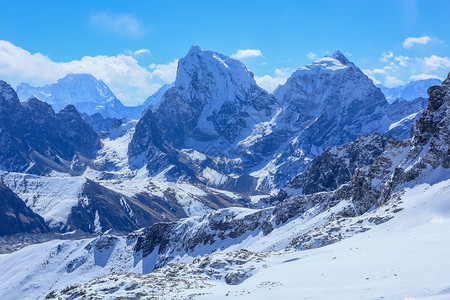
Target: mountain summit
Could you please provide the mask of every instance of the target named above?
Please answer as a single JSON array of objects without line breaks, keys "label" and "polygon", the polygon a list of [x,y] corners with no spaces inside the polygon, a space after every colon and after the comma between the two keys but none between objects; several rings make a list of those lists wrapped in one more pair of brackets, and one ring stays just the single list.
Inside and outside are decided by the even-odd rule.
[{"label": "mountain summit", "polygon": [[354,64],[347,59],[347,58],[341,51],[337,50],[333,53],[333,54],[328,57],[330,57],[339,61],[343,64],[346,65],[353,65],[354,67]]},{"label": "mountain summit", "polygon": [[129,153],[132,158],[137,157],[144,153],[153,153],[149,148],[167,153],[167,147],[155,146],[155,141],[160,138],[168,145],[177,149],[190,148],[203,152],[214,151],[215,155],[233,156],[234,145],[247,136],[255,125],[266,120],[273,116],[276,100],[256,84],[252,74],[241,62],[215,52],[204,50],[196,46],[192,46],[186,56],[179,60],[176,79],[174,85],[165,92],[157,108],[152,111],[147,111],[136,126],[136,131],[129,148]]}]

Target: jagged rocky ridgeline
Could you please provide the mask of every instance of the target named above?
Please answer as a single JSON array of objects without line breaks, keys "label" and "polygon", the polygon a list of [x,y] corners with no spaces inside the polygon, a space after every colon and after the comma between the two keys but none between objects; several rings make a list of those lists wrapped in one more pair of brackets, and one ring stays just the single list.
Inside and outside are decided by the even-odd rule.
[{"label": "jagged rocky ridgeline", "polygon": [[49,104],[33,98],[26,102],[21,103],[13,89],[5,81],[0,81],[0,126],[1,130],[0,141],[0,165],[1,169],[7,171],[24,172],[38,174],[47,174],[53,170],[70,173],[76,173],[77,161],[82,165],[84,161],[94,158],[97,150],[101,149],[101,142],[96,132],[81,117],[73,105],[69,105],[56,114]]}]

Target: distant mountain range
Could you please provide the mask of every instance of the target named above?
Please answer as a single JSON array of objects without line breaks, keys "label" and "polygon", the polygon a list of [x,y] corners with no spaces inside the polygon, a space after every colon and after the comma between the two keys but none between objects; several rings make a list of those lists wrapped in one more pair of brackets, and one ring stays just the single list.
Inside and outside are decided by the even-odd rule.
[{"label": "distant mountain range", "polygon": [[60,79],[55,83],[39,87],[34,87],[22,82],[16,89],[19,98],[22,102],[26,101],[31,97],[35,97],[50,104],[57,113],[69,104],[73,105],[81,112],[90,115],[97,113],[101,113],[103,117],[118,118],[125,118],[138,119],[143,111],[151,105],[157,103],[161,95],[167,88],[167,86],[163,86],[160,91],[149,97],[142,105],[136,106],[126,106],[120,101],[103,81],[96,79],[92,74],[69,74],[65,77]]},{"label": "distant mountain range", "polygon": [[396,100],[406,100],[410,101],[420,97],[421,98],[427,98],[427,91],[429,87],[440,84],[441,80],[434,78],[427,79],[421,80],[411,81],[405,85],[399,86],[393,88],[389,88],[382,85],[377,85],[382,91],[385,94],[386,100],[390,103]]}]

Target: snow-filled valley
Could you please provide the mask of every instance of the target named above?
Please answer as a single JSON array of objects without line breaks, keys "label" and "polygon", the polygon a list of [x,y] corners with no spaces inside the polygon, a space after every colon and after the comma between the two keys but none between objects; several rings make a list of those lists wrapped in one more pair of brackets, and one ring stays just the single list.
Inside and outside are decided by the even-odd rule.
[{"label": "snow-filled valley", "polygon": [[[277,234],[260,239],[251,236],[238,244],[232,244],[208,256],[196,255],[180,257],[174,262],[147,275],[137,275],[151,271],[154,258],[140,259],[129,244],[129,239],[107,235],[96,238],[76,241],[54,241],[27,247],[11,254],[0,256],[0,265],[3,271],[1,278],[2,286],[0,293],[10,296],[4,299],[16,299],[27,295],[36,299],[47,295],[50,289],[61,290],[70,285],[69,289],[56,294],[66,299],[73,295],[111,299],[127,296],[132,297],[140,294],[165,299],[187,299],[191,295],[198,295],[198,299],[244,298],[253,299],[291,299],[300,297],[307,299],[325,298],[332,293],[334,299],[371,299],[375,298],[394,299],[445,299],[450,296],[448,278],[450,242],[448,231],[450,224],[450,179],[433,185],[423,184],[404,191],[398,199],[362,216],[353,222],[366,230],[332,245],[316,249],[300,251],[291,249],[274,251],[267,251],[267,245],[280,245],[281,238],[290,236],[293,224],[280,229]],[[370,218],[389,215],[383,211],[390,209],[394,204],[397,211],[392,219],[379,225],[371,224]],[[341,231],[353,230],[349,223],[341,226]],[[252,238],[259,241],[255,244],[251,242]],[[238,284],[229,284],[238,279]]]},{"label": "snow-filled valley", "polygon": [[450,284],[448,280],[450,241],[450,78],[428,89],[428,99],[423,98],[423,90],[436,81],[418,82],[402,89],[388,91],[390,99],[353,63],[339,51],[299,68],[271,94],[257,85],[253,74],[239,60],[193,45],[184,58],[179,59],[175,83],[163,86],[140,107],[125,107],[102,81],[88,74],[71,74],[50,85],[39,87],[22,84],[15,90],[4,81],[0,82],[0,215],[4,221],[0,226],[0,299],[9,299],[315,299],[375,299],[450,299]]}]

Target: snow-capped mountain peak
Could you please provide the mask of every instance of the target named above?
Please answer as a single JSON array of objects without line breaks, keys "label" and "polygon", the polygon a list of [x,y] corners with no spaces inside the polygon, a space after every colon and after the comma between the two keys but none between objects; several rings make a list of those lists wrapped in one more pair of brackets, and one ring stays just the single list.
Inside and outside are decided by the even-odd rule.
[{"label": "snow-capped mountain peak", "polygon": [[85,73],[75,74],[76,73],[71,73],[57,81],[57,84],[61,86],[61,89],[66,89],[72,91],[77,91],[81,94],[67,97],[71,103],[76,103],[82,100],[83,95],[87,99],[89,99],[100,102],[106,101],[110,101],[116,98],[114,94],[105,83],[101,80],[96,79],[93,75]]},{"label": "snow-capped mountain peak", "polygon": [[337,50],[330,56],[328,56],[337,60],[343,64],[349,66],[353,66],[354,64],[347,59],[347,58],[341,51]]},{"label": "snow-capped mountain peak", "polygon": [[184,148],[190,148],[200,151],[232,151],[232,145],[245,138],[256,124],[269,120],[275,109],[275,99],[260,87],[256,83],[251,72],[239,61],[213,51],[204,50],[197,46],[192,46],[186,56],[179,60],[176,79],[174,85],[165,92],[157,108],[143,116],[137,125],[135,134],[129,148],[131,156],[136,157],[146,151],[154,156],[154,151],[150,152],[148,147],[156,136],[150,137],[149,126],[157,130],[165,142],[179,149]]},{"label": "snow-capped mountain peak", "polygon": [[19,98],[23,101],[27,100],[30,96],[34,96],[51,104],[58,107],[57,109],[68,104],[76,104],[84,102],[93,102],[98,104],[110,101],[116,98],[114,94],[103,81],[96,79],[92,74],[74,74],[72,73],[62,78],[58,79],[56,83],[50,84],[40,87],[33,87],[27,84],[23,83],[17,87],[17,91]]},{"label": "snow-capped mountain peak", "polygon": [[191,84],[199,85],[207,88],[211,88],[213,84],[219,89],[224,92],[232,86],[238,86],[241,88],[247,89],[256,84],[253,77],[253,73],[249,72],[243,63],[239,61],[213,51],[204,50],[194,44],[185,57],[181,59],[178,64],[177,75],[175,83],[176,87],[188,89]]},{"label": "snow-capped mountain peak", "polygon": [[312,114],[317,117],[322,113],[333,114],[343,109],[348,108],[350,104],[363,101],[372,106],[376,106],[386,104],[383,94],[375,87],[370,79],[358,68],[343,55],[340,51],[336,51],[330,56],[326,56],[296,70],[286,82],[285,84],[278,87],[274,92],[274,96],[282,103],[290,102],[298,104],[306,109],[306,114]]}]

